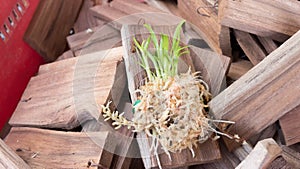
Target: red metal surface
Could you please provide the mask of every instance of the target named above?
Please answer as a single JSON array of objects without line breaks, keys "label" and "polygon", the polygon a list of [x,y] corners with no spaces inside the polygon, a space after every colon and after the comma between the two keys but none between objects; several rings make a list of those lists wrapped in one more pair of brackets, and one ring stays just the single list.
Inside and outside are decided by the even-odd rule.
[{"label": "red metal surface", "polygon": [[30,21],[39,2],[39,0],[0,0],[1,3],[0,8],[0,78],[0,131],[3,126],[8,120],[11,116],[14,111],[23,92],[26,87],[29,80],[38,70],[39,65],[43,63],[42,58],[31,48],[23,41],[23,36]]}]

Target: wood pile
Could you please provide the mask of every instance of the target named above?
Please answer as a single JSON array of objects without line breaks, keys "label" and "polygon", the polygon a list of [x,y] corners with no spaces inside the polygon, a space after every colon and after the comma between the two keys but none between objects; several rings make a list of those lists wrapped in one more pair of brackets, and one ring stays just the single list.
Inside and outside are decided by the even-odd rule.
[{"label": "wood pile", "polygon": [[190,45],[190,55],[184,55],[179,66],[181,71],[186,71],[189,65],[194,71],[200,71],[203,78],[209,85],[213,97],[209,104],[211,114],[216,118],[235,122],[235,124],[217,126],[219,130],[235,138],[231,139],[222,136],[216,141],[212,138],[195,148],[195,158],[189,150],[171,154],[172,162],[164,152],[158,155],[163,168],[205,169],[222,168],[266,168],[270,169],[285,168],[300,168],[300,73],[300,2],[276,0],[271,1],[255,0],[180,0],[176,1],[168,0],[161,1],[153,0],[75,0],[51,1],[41,0],[38,8],[23,39],[42,55],[47,63],[41,66],[36,76],[32,77],[9,123],[11,129],[4,141],[0,140],[0,168],[116,168],[120,169],[135,168],[158,168],[158,161],[150,151],[150,142],[145,133],[135,133],[125,127],[114,130],[110,121],[105,122],[101,114],[101,106],[112,100],[111,108],[125,113],[125,117],[132,118],[132,104],[138,99],[135,91],[143,79],[140,65],[136,63],[137,53],[132,52],[133,37],[142,40],[147,32],[142,23],[151,24],[155,31],[172,36],[175,27],[183,18],[187,21],[182,30],[182,42]]}]

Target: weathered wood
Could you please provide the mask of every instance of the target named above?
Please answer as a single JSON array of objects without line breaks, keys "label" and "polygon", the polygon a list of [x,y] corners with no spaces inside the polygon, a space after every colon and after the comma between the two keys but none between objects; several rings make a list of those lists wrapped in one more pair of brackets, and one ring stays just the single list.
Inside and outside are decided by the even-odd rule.
[{"label": "weathered wood", "polygon": [[66,59],[73,58],[74,56],[73,52],[70,50],[69,50],[65,52],[55,60],[58,61]]},{"label": "weathered wood", "polygon": [[[136,25],[131,26],[123,26],[121,32],[122,38],[122,42],[125,50],[124,57],[128,82],[128,86],[131,96],[131,101],[134,102],[137,98],[135,91],[140,85],[140,83],[144,78],[140,72],[144,72],[138,63],[138,58],[137,53],[131,53],[131,47],[133,36],[139,40],[144,39],[148,35],[147,31],[144,27]],[[209,140],[202,144],[199,144],[195,151],[195,158],[193,158],[189,150],[184,150],[179,153],[171,153],[172,162],[168,157],[165,153],[159,155],[160,160],[163,167],[176,167],[192,165],[197,164],[206,163],[220,158],[220,152],[217,143],[213,141]],[[158,165],[156,160],[149,150],[151,142],[144,133],[138,133],[137,136],[141,154],[145,167],[146,168],[157,167]],[[162,33],[172,36],[175,27],[161,26],[162,27],[155,26],[157,27],[152,27],[155,32]],[[193,61],[186,55],[186,64],[182,63],[183,67],[178,69],[182,72],[187,71],[187,65],[192,65]],[[203,77],[204,79],[207,77]]]},{"label": "weathered wood", "polygon": [[300,31],[292,37],[252,69],[217,96],[210,101],[210,108],[217,119],[223,119],[233,121],[236,123],[228,127],[228,131],[233,134],[237,134],[244,139],[248,139],[257,134],[300,104],[300,95],[296,94],[300,92],[299,84],[300,82],[300,76],[299,72],[300,66],[300,48],[296,47],[300,44]]},{"label": "weathered wood", "polygon": [[200,165],[190,166],[189,169],[224,169],[228,169],[235,168],[240,162],[240,161],[233,153],[229,152],[224,143],[220,142],[220,146],[222,157],[220,160],[212,162],[213,163],[202,164]]},{"label": "weathered wood", "polygon": [[294,168],[300,168],[300,152],[298,152],[294,150],[289,147],[285,146],[281,146],[282,150],[282,157]]},{"label": "weathered wood", "polygon": [[87,29],[95,27],[104,25],[105,23],[104,21],[94,18],[89,9],[94,6],[95,2],[92,1],[94,0],[84,0],[80,11],[78,15],[78,17],[73,27],[75,32],[76,33],[87,30]]},{"label": "weathered wood", "polygon": [[[10,125],[15,126],[31,126],[53,128],[60,128],[71,129],[79,125],[87,120],[98,119],[100,115],[98,106],[106,102],[110,95],[110,91],[113,85],[118,62],[122,59],[123,53],[122,47],[121,47],[110,50],[97,52],[83,56],[56,62],[45,66],[44,73],[32,78],[29,83],[16,109],[9,122]],[[65,65],[71,65],[68,67]],[[52,70],[49,72],[46,70]]]},{"label": "weathered wood", "polygon": [[241,31],[237,30],[234,30],[234,33],[237,41],[242,49],[253,65],[255,65],[257,64],[265,58],[267,54],[266,53],[259,45],[256,41],[252,36],[252,35],[246,32]]},{"label": "weathered wood", "polygon": [[300,122],[299,124],[300,116],[300,105],[299,105],[281,118],[279,119],[280,124],[284,137],[286,145],[291,145],[300,142]]},{"label": "weathered wood", "polygon": [[266,168],[269,169],[293,169],[293,167],[281,156],[278,157],[270,163],[270,165]]},{"label": "weathered wood", "polygon": [[7,169],[21,169],[19,168],[26,169],[30,169],[30,166],[24,162],[22,158],[21,158],[9,147],[4,143],[2,139],[0,139],[0,168]]},{"label": "weathered wood", "polygon": [[[183,17],[184,18],[193,24],[197,26],[201,33],[201,37],[206,41],[213,51],[218,52],[216,53],[223,54],[229,56],[231,56],[231,49],[230,40],[229,29],[230,28],[221,26],[218,22],[217,9],[211,6],[213,5],[206,0],[178,0],[178,6],[180,10]],[[199,14],[198,12],[202,13],[203,15]]]},{"label": "weathered wood", "polygon": [[76,19],[82,3],[82,0],[75,0],[53,1],[41,0],[29,25],[24,36],[24,40],[43,57],[46,62],[54,61],[57,57],[63,53],[67,44],[66,42],[66,38],[70,31]]},{"label": "weathered wood", "polygon": [[112,48],[121,46],[121,38],[120,31],[114,28],[109,25],[104,25],[104,26],[92,28],[67,37],[68,44],[70,48],[74,53],[75,56],[79,56],[88,54],[93,53],[96,51],[107,50]]},{"label": "weathered wood", "polygon": [[185,38],[185,43],[191,45],[204,49],[211,50],[207,43],[204,40],[200,35],[200,33],[199,33],[194,29],[198,29],[193,27],[196,27],[190,24],[186,23],[183,31]]},{"label": "weathered wood", "polygon": [[269,138],[273,138],[273,137],[275,134],[277,130],[277,127],[275,122],[274,124],[273,124],[269,126],[261,132],[258,134],[254,136],[253,136],[248,140],[251,144],[252,145],[256,145],[257,142],[261,140]]},{"label": "weathered wood", "polygon": [[284,40],[280,37],[277,36],[282,36],[282,34],[290,36],[297,32],[300,28],[300,22],[299,18],[300,14],[299,7],[300,9],[300,3],[297,1],[287,1],[277,0],[271,1],[259,0],[255,1],[251,0],[222,0],[219,4],[219,20],[221,24],[230,27],[265,37],[266,37]]},{"label": "weathered wood", "polygon": [[[117,29],[121,29],[122,25],[126,24],[127,25],[134,25],[147,23],[151,25],[175,25],[179,23],[183,19],[167,13],[159,12],[153,12],[158,10],[154,8],[151,7],[149,11],[146,10],[148,10],[149,6],[145,5],[148,7],[147,8],[141,9],[135,8],[136,5],[132,5],[132,0],[130,4],[126,1],[113,1],[115,5],[107,6],[97,6],[93,7],[90,9],[93,15],[94,16],[103,20],[107,21],[109,25],[113,26]],[[141,12],[143,11],[147,11],[147,12]]]},{"label": "weathered wood", "polygon": [[207,50],[191,46],[190,48],[194,53],[195,51],[195,55],[191,55],[195,69],[196,71],[200,71],[201,72],[201,76],[206,77],[208,77],[206,82],[208,83],[210,87],[210,91],[214,98],[214,96],[215,96],[226,88],[226,81],[225,76],[230,64],[230,58]]},{"label": "weathered wood", "polygon": [[278,48],[278,46],[271,38],[258,36],[258,38],[260,42],[263,46],[267,53],[268,54],[269,54]]},{"label": "weathered wood", "polygon": [[300,166],[300,154],[299,150],[298,152],[294,150],[289,147],[285,146],[281,146],[282,152],[282,156],[291,166],[295,168],[299,168]]},{"label": "weathered wood", "polygon": [[118,10],[128,14],[140,13],[149,12],[162,12],[162,10],[160,10],[151,6],[135,0],[125,0],[127,1],[121,0],[113,0],[110,4],[113,8],[118,9]]},{"label": "weathered wood", "polygon": [[253,65],[250,61],[244,60],[238,60],[238,61],[231,63],[229,71],[227,76],[233,80],[237,80],[242,76],[248,72],[253,66]]},{"label": "weathered wood", "polygon": [[251,169],[256,168],[258,169],[267,168],[274,159],[279,156],[282,150],[281,149],[273,139],[266,139],[257,143],[257,144],[251,152],[236,168],[237,169]]},{"label": "weathered wood", "polygon": [[6,138],[5,141],[15,152],[33,168],[85,168],[89,166],[89,162],[95,165],[99,165],[105,168],[109,168],[112,160],[113,154],[107,153],[103,157],[104,147],[108,147],[115,148],[115,142],[111,140],[109,132],[92,132],[88,133],[78,132],[67,132],[50,130],[21,127],[22,128],[14,127]]}]

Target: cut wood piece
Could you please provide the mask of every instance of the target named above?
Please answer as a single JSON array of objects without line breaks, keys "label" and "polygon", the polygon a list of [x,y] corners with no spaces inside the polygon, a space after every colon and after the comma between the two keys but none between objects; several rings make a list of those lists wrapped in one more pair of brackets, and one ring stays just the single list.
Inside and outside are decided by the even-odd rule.
[{"label": "cut wood piece", "polygon": [[190,166],[189,169],[228,169],[235,168],[241,162],[233,153],[229,152],[224,144],[225,143],[220,142],[220,146],[222,157],[220,160],[212,162],[213,163],[202,164],[200,165]]},{"label": "cut wood piece", "polygon": [[268,54],[269,54],[278,48],[278,46],[271,38],[258,36],[258,38],[260,42],[263,46],[267,53]]},{"label": "cut wood piece", "polygon": [[82,0],[75,0],[53,1],[41,0],[29,25],[26,31],[24,36],[24,40],[44,58],[47,62],[56,60],[57,57],[63,53],[65,49],[67,44],[66,39],[76,19],[82,3]]},{"label": "cut wood piece", "polygon": [[238,60],[238,61],[231,63],[228,75],[227,76],[233,80],[237,80],[242,76],[248,72],[253,66],[253,65],[250,61],[244,60]]},{"label": "cut wood piece", "polygon": [[24,160],[33,168],[85,168],[92,164],[95,165],[100,165],[101,167],[108,168],[110,167],[113,155],[112,153],[105,153],[105,156],[103,155],[105,150],[103,147],[114,149],[115,147],[115,142],[113,141],[109,132],[92,132],[88,133],[78,132],[67,132],[50,130],[22,127],[20,128],[14,126],[5,140],[6,144],[8,145]]},{"label": "cut wood piece", "polygon": [[258,169],[267,168],[274,159],[279,156],[282,150],[281,149],[273,139],[266,139],[257,143],[257,144],[251,152],[236,168],[237,169],[251,169],[256,168]]},{"label": "cut wood piece", "polygon": [[218,22],[217,9],[216,9],[206,0],[178,0],[178,6],[183,18],[195,25],[199,29],[201,33],[201,37],[206,41],[213,51],[217,52],[217,53],[229,56],[231,56],[230,32],[228,27],[224,27],[219,24]]},{"label": "cut wood piece", "polygon": [[191,46],[190,45],[190,50],[191,48],[194,53],[195,51],[195,55],[191,55],[196,72],[197,71],[201,72],[201,76],[206,77],[207,77],[208,81],[205,81],[209,84],[210,88],[210,91],[213,97],[220,93],[222,91],[226,88],[226,81],[225,76],[230,64],[230,58],[207,50]]},{"label": "cut wood piece", "polygon": [[160,10],[166,12],[180,17],[180,13],[176,3],[175,1],[169,1],[153,0],[146,0],[147,4]]},{"label": "cut wood piece", "polygon": [[282,150],[282,157],[294,168],[300,168],[300,152],[298,152],[294,150],[289,147],[285,146],[281,146]]},{"label": "cut wood piece", "polygon": [[0,139],[0,168],[7,169],[30,169],[30,166],[26,163],[24,162],[22,158],[21,158],[8,146],[4,143],[2,139]]},{"label": "cut wood piece", "polygon": [[121,0],[113,0],[110,4],[110,6],[114,8],[127,14],[141,13],[150,12],[163,12],[163,11],[146,4],[141,2],[139,2],[135,0],[125,0],[127,1]]},{"label": "cut wood piece", "polygon": [[104,26],[92,28],[67,37],[67,40],[70,48],[74,53],[75,56],[79,56],[88,54],[92,53],[96,51],[107,50],[112,48],[121,46],[121,38],[120,31],[114,28],[109,25],[104,25]]},{"label": "cut wood piece", "polygon": [[300,118],[300,105],[299,105],[281,118],[280,118],[279,122],[283,133],[286,145],[291,145],[300,142],[300,122],[299,124]]},{"label": "cut wood piece", "polygon": [[287,1],[277,0],[271,1],[259,0],[255,1],[249,0],[222,0],[219,4],[219,20],[221,24],[230,27],[255,34],[263,37],[267,37],[277,39],[281,38],[282,34],[290,36],[297,32],[300,28],[300,22],[299,18],[300,14],[299,7],[300,9],[300,3],[297,1]]},{"label": "cut wood piece", "polygon": [[[146,38],[149,34],[146,28],[142,26],[134,25],[129,26],[125,25],[121,30],[122,39],[122,43],[125,49],[124,58],[125,63],[128,82],[128,86],[131,97],[131,101],[134,103],[137,99],[137,96],[135,91],[141,84],[141,82],[144,78],[142,74],[143,70],[138,63],[138,56],[136,52],[132,53],[131,49],[131,45],[134,37],[139,41]],[[178,153],[171,153],[172,162],[168,157],[165,153],[160,154],[159,156],[162,167],[175,167],[186,166],[205,163],[215,160],[220,158],[220,151],[218,147],[218,143],[212,140],[208,140],[202,144],[198,144],[198,147],[194,149],[195,153],[194,159],[188,149]],[[145,168],[159,167],[157,163],[156,158],[150,151],[151,142],[145,133],[141,132],[137,134],[137,140],[139,145]],[[168,26],[152,26],[153,30],[158,33],[164,33],[171,37],[176,27]],[[187,65],[192,66],[193,61],[190,56],[182,56],[184,62],[179,62],[179,72],[185,72],[189,69]],[[207,81],[208,75],[207,73],[203,75],[203,79]],[[196,53],[191,50],[190,51],[191,55]],[[203,72],[208,70],[202,68]],[[202,62],[201,65],[205,65]]]},{"label": "cut wood piece", "polygon": [[255,65],[262,61],[266,56],[267,55],[265,51],[263,50],[252,36],[252,35],[246,32],[241,31],[237,30],[234,30],[234,32],[236,39],[238,43],[242,49],[253,65]]},{"label": "cut wood piece", "polygon": [[251,144],[252,145],[256,145],[257,142],[261,140],[269,138],[273,138],[273,137],[275,134],[277,130],[277,127],[275,122],[274,124],[273,124],[269,126],[268,127],[258,134],[250,138],[249,141]]},{"label": "cut wood piece", "polygon": [[109,50],[97,52],[83,56],[64,60],[47,65],[44,71],[51,70],[50,72],[41,74],[31,79],[16,109],[9,122],[10,125],[15,126],[29,126],[53,128],[58,128],[71,129],[79,125],[87,120],[98,119],[100,115],[98,106],[104,104],[110,96],[110,91],[113,85],[118,62],[122,59],[123,53],[122,47]]},{"label": "cut wood piece", "polygon": [[293,167],[281,156],[278,157],[274,160],[273,160],[269,166],[268,165],[267,169],[293,169]]},{"label": "cut wood piece", "polygon": [[[167,13],[157,12],[150,11],[141,13],[142,12],[135,11],[136,8],[127,7],[121,10],[119,6],[120,5],[113,5],[111,6],[97,6],[93,7],[90,9],[93,15],[97,18],[99,18],[108,22],[108,24],[116,28],[117,29],[121,29],[122,25],[126,24],[127,25],[134,25],[147,23],[151,25],[175,25],[179,23],[183,19]],[[126,0],[121,2],[123,2],[128,5]],[[116,1],[117,4],[120,1]],[[131,5],[134,6],[136,5]],[[117,7],[119,8],[114,8]]]},{"label": "cut wood piece", "polygon": [[69,50],[65,52],[55,60],[58,61],[66,59],[73,58],[74,56],[73,52],[70,50]]},{"label": "cut wood piece", "polygon": [[191,25],[187,23],[186,23],[183,31],[185,38],[186,41],[184,42],[186,43],[190,45],[191,45],[204,49],[211,50],[207,43],[204,40],[200,35],[200,33],[199,33],[192,27],[196,27],[192,25]]},{"label": "cut wood piece", "polygon": [[104,21],[94,18],[89,9],[94,6],[95,2],[92,1],[94,0],[84,0],[80,11],[78,15],[78,17],[76,21],[73,26],[75,33],[87,30],[87,29],[95,27],[104,25],[105,23]]},{"label": "cut wood piece", "polygon": [[236,123],[228,127],[227,131],[233,134],[238,134],[243,139],[248,139],[257,134],[267,127],[272,124],[300,104],[300,95],[295,93],[300,93],[299,83],[300,85],[300,76],[299,72],[300,66],[300,48],[296,47],[300,45],[300,30],[292,37],[252,69],[217,96],[210,101],[210,108],[215,117],[218,119],[230,120]]}]

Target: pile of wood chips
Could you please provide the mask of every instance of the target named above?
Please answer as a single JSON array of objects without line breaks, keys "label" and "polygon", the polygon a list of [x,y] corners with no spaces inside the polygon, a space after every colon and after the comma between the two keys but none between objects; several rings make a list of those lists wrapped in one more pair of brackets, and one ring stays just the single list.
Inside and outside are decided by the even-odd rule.
[{"label": "pile of wood chips", "polygon": [[[276,0],[271,1],[259,0],[180,0],[176,1],[168,0],[161,1],[153,0],[74,0],[50,1],[42,0],[39,5],[23,39],[42,56],[47,63],[41,66],[36,76],[32,77],[9,123],[11,130],[0,144],[0,168],[83,168],[158,168],[157,160],[150,151],[151,142],[143,133],[136,135],[125,127],[119,128],[117,137],[115,131],[110,128],[111,122],[104,122],[99,107],[113,100],[112,109],[116,109],[120,112],[127,112],[127,118],[132,118],[132,104],[137,97],[134,92],[142,79],[139,75],[140,69],[133,59],[136,55],[131,51],[132,37],[141,32],[141,22],[148,23],[158,32],[172,34],[174,25],[183,18],[187,21],[183,29],[184,42],[190,45],[191,55],[183,57],[186,64],[192,66],[192,71],[199,71],[210,87],[213,98],[209,104],[211,114],[216,118],[235,122],[235,124],[219,125],[220,129],[236,139],[221,138],[216,141],[212,138],[194,148],[195,158],[189,150],[171,154],[172,162],[165,153],[158,155],[163,168],[207,169],[220,168],[228,169],[235,168],[300,168],[300,18],[300,2]],[[169,15],[180,18],[171,20],[160,16]],[[136,153],[144,158],[133,158],[132,151]],[[137,13],[150,13],[143,18]],[[136,142],[135,137],[144,139]],[[142,35],[136,39],[143,39]]]}]

